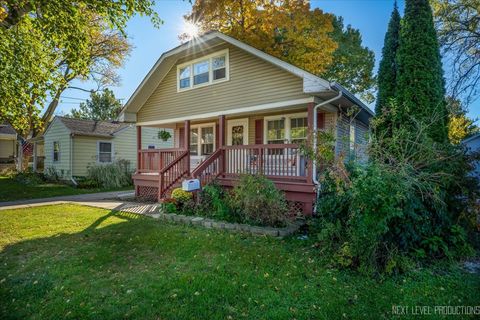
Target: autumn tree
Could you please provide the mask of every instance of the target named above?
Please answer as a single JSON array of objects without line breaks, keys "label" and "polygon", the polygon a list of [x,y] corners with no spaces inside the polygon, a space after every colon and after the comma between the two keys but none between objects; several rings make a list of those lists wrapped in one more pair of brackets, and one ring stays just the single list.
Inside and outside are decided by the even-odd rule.
[{"label": "autumn tree", "polygon": [[435,20],[435,24],[439,38],[440,44],[447,62],[447,66],[449,73],[448,82],[449,84],[447,88],[450,96],[461,99],[467,105],[478,97],[480,93],[480,0],[431,0]]},{"label": "autumn tree", "polygon": [[449,97],[445,100],[447,100],[447,104],[450,116],[449,115],[448,130],[448,137],[450,142],[454,144],[458,144],[463,140],[479,132],[479,127],[475,124],[475,120],[469,118],[465,109],[459,100]]},{"label": "autumn tree", "polygon": [[87,99],[85,103],[81,102],[78,109],[72,109],[70,113],[67,117],[82,119],[86,119],[103,121],[114,120],[118,115],[122,107],[120,100],[116,99],[112,91],[108,89],[103,90],[105,91],[97,92],[92,92],[89,99]]},{"label": "autumn tree", "polygon": [[293,1],[283,0],[279,1],[257,0],[196,0],[192,8],[192,12],[185,16],[186,21],[200,25],[200,31],[217,30],[245,42],[254,47],[317,75],[322,76],[330,80],[339,82],[355,93],[366,93],[374,84],[373,70],[374,62],[373,53],[361,45],[361,37],[359,32],[349,26],[344,27],[343,20],[316,8],[312,9],[308,1]]},{"label": "autumn tree", "polygon": [[65,84],[65,68],[58,68],[59,65],[68,66],[68,73],[72,72],[77,76],[88,77],[91,64],[90,56],[92,44],[91,29],[91,16],[99,16],[108,27],[123,33],[128,19],[135,14],[150,15],[157,26],[160,21],[153,9],[153,0],[58,0],[54,1],[32,0],[0,0],[0,60],[0,95],[2,99],[0,106],[0,121],[8,121],[21,135],[26,136],[32,129],[41,127],[40,112],[49,96],[55,96]]}]

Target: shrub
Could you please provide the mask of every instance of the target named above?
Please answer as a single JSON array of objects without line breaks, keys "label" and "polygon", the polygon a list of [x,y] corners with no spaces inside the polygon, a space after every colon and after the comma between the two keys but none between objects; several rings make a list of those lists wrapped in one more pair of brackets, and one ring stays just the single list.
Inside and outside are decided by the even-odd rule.
[{"label": "shrub", "polygon": [[127,160],[120,160],[110,164],[89,166],[86,179],[91,181],[91,184],[97,187],[108,188],[117,188],[132,185],[132,171],[130,168],[130,162]]},{"label": "shrub", "polygon": [[273,226],[284,226],[287,220],[288,207],[283,194],[277,189],[272,181],[261,175],[241,175],[239,183],[233,188],[231,199],[231,206],[235,213],[240,216],[242,221],[253,224]]},{"label": "shrub", "polygon": [[14,167],[7,167],[0,170],[0,176],[12,178],[10,177],[14,177],[17,173],[16,168]]},{"label": "shrub", "polygon": [[13,179],[17,182],[21,184],[28,185],[36,185],[41,183],[44,182],[43,177],[41,174],[34,172],[30,169],[27,170],[23,172],[17,172]]},{"label": "shrub", "polygon": [[193,196],[191,192],[185,191],[181,188],[175,188],[172,192],[171,197],[179,203],[185,203],[190,200],[191,200]]},{"label": "shrub", "polygon": [[229,195],[221,186],[216,183],[212,183],[204,187],[199,193],[197,209],[199,215],[221,220],[225,220],[231,222],[241,222],[240,217],[231,209],[229,204],[230,200]]},{"label": "shrub", "polygon": [[44,171],[44,175],[46,180],[52,182],[57,182],[61,181],[62,177],[62,175],[53,167],[47,167]]}]

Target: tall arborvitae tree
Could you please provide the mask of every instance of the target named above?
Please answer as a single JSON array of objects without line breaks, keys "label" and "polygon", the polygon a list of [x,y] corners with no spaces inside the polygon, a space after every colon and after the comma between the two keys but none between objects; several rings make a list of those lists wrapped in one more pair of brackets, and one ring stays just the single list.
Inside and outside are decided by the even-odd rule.
[{"label": "tall arborvitae tree", "polygon": [[401,20],[396,1],[395,2],[393,12],[392,12],[386,35],[384,41],[384,46],[382,50],[382,58],[379,65],[378,78],[378,89],[375,112],[380,115],[388,106],[389,101],[393,98],[395,98],[396,92],[396,87],[397,67],[396,58],[399,42]]},{"label": "tall arborvitae tree", "polygon": [[409,129],[410,124],[415,129],[414,122],[430,123],[434,116],[435,124],[428,127],[428,134],[434,141],[441,142],[447,141],[448,133],[448,114],[445,101],[445,92],[441,58],[439,50],[439,46],[432,16],[432,11],[428,0],[406,0],[405,12],[402,23],[397,58],[398,67],[396,96],[400,109],[398,120],[404,128]]}]

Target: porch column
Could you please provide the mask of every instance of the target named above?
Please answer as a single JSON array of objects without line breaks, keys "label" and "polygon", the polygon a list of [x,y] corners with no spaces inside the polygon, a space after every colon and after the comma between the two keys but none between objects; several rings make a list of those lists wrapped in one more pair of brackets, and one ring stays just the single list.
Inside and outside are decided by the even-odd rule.
[{"label": "porch column", "polygon": [[37,157],[37,144],[36,140],[33,144],[33,172],[37,172],[37,164],[38,166],[37,160],[38,162]]},{"label": "porch column", "polygon": [[142,137],[142,129],[141,125],[136,127],[137,131],[137,171],[141,169],[141,155],[142,143],[141,145]]},{"label": "porch column", "polygon": [[[184,146],[186,150],[189,150],[190,148],[190,120],[185,120],[184,127]],[[188,153],[187,158],[188,174],[190,174],[190,153]]]},{"label": "porch column", "polygon": [[[314,108],[315,104],[313,103],[309,103],[307,107],[307,118],[308,128],[310,128],[310,134],[308,134],[307,139],[308,139],[307,144],[311,146],[313,146],[314,140],[315,142],[314,135],[317,133],[313,131],[314,125]],[[307,182],[307,183],[312,184],[313,182],[313,177],[312,179],[313,174],[314,174],[312,169],[313,165],[313,159],[310,159],[306,168]]]},{"label": "porch column", "polygon": [[[219,118],[219,138],[218,136],[219,142],[219,148],[223,148],[226,144],[226,120],[225,115],[220,115]],[[221,156],[220,167],[220,172],[224,174],[226,166],[225,152],[223,151]]]}]

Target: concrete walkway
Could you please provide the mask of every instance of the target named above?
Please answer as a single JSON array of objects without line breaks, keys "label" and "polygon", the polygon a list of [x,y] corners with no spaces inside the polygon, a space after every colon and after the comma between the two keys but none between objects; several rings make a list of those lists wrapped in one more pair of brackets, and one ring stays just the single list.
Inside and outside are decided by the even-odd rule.
[{"label": "concrete walkway", "polygon": [[155,211],[158,207],[158,204],[149,204],[134,202],[130,202],[126,199],[131,199],[134,195],[133,191],[117,191],[113,192],[105,192],[88,194],[64,196],[46,198],[22,200],[5,202],[0,202],[0,210],[8,210],[33,207],[47,205],[51,205],[68,203],[72,203],[81,205],[85,205],[107,209],[114,209],[122,211],[122,209],[129,209],[128,212],[143,213],[151,212],[154,207]]}]

